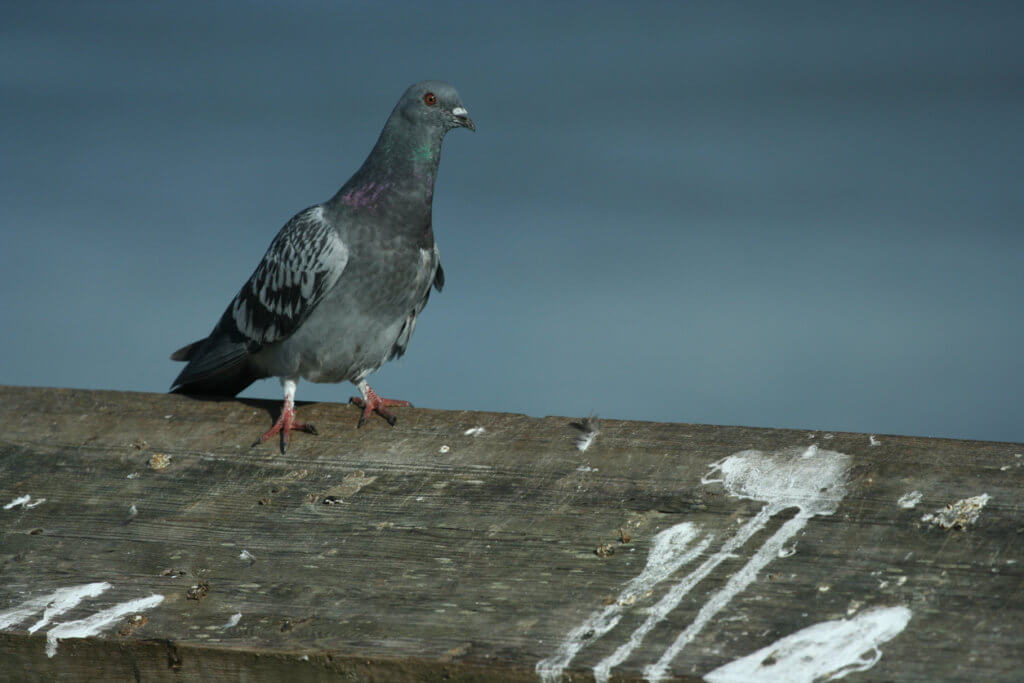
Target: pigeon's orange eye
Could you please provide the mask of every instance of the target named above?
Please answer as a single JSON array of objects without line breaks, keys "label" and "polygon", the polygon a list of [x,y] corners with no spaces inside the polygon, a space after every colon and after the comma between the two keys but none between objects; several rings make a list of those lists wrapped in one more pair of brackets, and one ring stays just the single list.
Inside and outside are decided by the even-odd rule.
[{"label": "pigeon's orange eye", "polygon": [[430,91],[423,96],[423,100],[426,105],[430,106],[434,106],[437,102],[437,98],[435,94]]}]

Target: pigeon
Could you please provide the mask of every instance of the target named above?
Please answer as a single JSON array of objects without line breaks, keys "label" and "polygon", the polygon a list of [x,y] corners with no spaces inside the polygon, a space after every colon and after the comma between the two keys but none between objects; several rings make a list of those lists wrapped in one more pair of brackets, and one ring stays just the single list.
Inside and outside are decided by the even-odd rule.
[{"label": "pigeon", "polygon": [[279,419],[253,446],[280,434],[281,452],[285,453],[292,430],[317,434],[313,425],[296,421],[295,396],[300,377],[318,383],[351,381],[362,395],[349,400],[362,409],[357,428],[376,412],[393,427],[397,417],[387,408],[412,405],[408,401],[380,398],[365,379],[387,361],[404,355],[432,287],[441,292],[445,279],[432,228],[432,201],[442,141],[447,132],[457,128],[476,129],[454,86],[440,81],[425,81],[410,86],[396,104],[367,160],[330,200],[299,212],[282,227],[248,281],[243,285],[208,336],[173,352],[171,360],[188,362],[171,386],[173,394],[234,396],[260,378],[279,377],[285,397]]}]

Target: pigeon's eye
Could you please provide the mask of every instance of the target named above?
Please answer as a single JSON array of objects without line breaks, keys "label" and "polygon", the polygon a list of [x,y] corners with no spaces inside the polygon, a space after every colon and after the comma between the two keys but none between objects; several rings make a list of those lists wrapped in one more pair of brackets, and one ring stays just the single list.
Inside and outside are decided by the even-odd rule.
[{"label": "pigeon's eye", "polygon": [[423,100],[426,105],[430,106],[434,106],[437,102],[437,98],[435,94],[430,91],[423,96]]}]

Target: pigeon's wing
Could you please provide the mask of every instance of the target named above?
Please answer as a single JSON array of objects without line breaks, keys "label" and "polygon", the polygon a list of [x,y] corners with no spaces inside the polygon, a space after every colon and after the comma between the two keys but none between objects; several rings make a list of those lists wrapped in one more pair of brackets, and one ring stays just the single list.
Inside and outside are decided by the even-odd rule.
[{"label": "pigeon's wing", "polygon": [[439,252],[435,244],[433,248],[432,264],[434,268],[434,272],[426,288],[404,321],[397,337],[391,348],[388,358],[390,360],[403,356],[405,352],[415,328],[418,316],[425,307],[429,299],[431,287],[440,292],[444,285],[444,272],[441,266]]},{"label": "pigeon's wing", "polygon": [[295,331],[338,280],[347,264],[349,251],[338,233],[324,218],[322,206],[314,206],[298,214],[289,221],[275,238],[255,271],[233,300],[225,313],[224,322],[230,322],[249,343],[250,351],[286,338]]}]

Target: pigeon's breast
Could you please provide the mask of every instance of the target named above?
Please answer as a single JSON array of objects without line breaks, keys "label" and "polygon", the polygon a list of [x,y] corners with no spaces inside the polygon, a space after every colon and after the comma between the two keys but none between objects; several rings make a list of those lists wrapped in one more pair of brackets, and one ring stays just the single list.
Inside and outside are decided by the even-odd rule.
[{"label": "pigeon's breast", "polygon": [[274,357],[293,374],[315,382],[358,381],[377,369],[390,357],[397,340],[404,336],[407,340],[428,294],[437,265],[436,249],[394,247],[381,250],[371,259],[357,257],[366,255],[353,251],[346,268],[337,283],[295,333],[275,350]]}]

